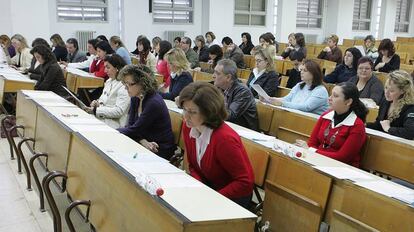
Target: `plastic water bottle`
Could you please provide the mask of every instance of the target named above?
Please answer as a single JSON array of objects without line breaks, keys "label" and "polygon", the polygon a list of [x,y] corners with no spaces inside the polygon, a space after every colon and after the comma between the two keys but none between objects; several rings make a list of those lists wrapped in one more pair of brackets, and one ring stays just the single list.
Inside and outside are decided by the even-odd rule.
[{"label": "plastic water bottle", "polygon": [[150,194],[154,196],[162,196],[164,193],[164,191],[158,181],[152,177],[148,175],[142,173],[138,175],[137,174],[136,179],[137,183],[146,191]]}]

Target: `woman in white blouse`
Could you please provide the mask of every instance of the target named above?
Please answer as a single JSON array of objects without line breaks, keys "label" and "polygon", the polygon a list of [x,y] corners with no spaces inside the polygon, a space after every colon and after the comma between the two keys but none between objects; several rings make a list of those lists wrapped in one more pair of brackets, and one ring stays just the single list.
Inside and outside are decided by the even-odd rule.
[{"label": "woman in white blouse", "polygon": [[108,125],[116,129],[125,126],[127,121],[128,111],[130,103],[130,99],[127,91],[122,83],[118,77],[119,72],[126,64],[122,57],[116,54],[111,55],[107,55],[104,59],[105,71],[109,77],[105,84],[102,94],[99,99],[91,102],[91,105],[88,109],[89,112],[94,113],[97,118],[103,121]]},{"label": "woman in white blouse", "polygon": [[11,58],[8,55],[7,59],[9,64],[14,66],[18,68],[20,70],[26,70],[30,67],[33,56],[30,52],[26,39],[21,35],[19,34],[15,34],[11,39],[12,46],[14,47],[16,51],[16,55],[15,56]]}]

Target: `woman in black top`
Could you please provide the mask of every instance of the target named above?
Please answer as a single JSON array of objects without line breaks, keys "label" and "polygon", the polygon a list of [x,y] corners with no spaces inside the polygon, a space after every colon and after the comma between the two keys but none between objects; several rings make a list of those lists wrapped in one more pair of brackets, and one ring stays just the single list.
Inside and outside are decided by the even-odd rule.
[{"label": "woman in black top", "polygon": [[298,60],[302,60],[307,57],[306,56],[307,50],[306,52],[305,43],[305,39],[303,33],[292,33],[289,37],[289,45],[281,55],[284,59],[288,58],[292,61]]},{"label": "woman in black top", "polygon": [[[30,79],[39,80],[41,75],[41,66],[39,62],[38,63],[35,57],[33,57],[29,68],[27,71],[30,78]],[[50,47],[46,40],[45,40],[42,38],[36,38],[32,43],[32,47],[38,46],[39,45],[43,45],[49,48],[50,50]]]},{"label": "woman in black top", "polygon": [[389,134],[411,140],[414,139],[414,90],[412,78],[406,71],[401,70],[397,70],[390,73],[385,85],[385,98],[381,103],[378,115],[375,122],[371,123],[367,123],[367,127],[373,129],[385,132]]},{"label": "woman in black top", "polygon": [[198,35],[195,39],[195,45],[193,49],[199,56],[199,61],[202,62],[208,62],[209,58],[208,46],[206,45],[204,37],[202,35]]},{"label": "woman in black top", "polygon": [[383,39],[380,44],[378,48],[378,50],[380,54],[378,58],[376,60],[374,66],[376,71],[389,73],[400,68],[400,58],[398,54],[395,54],[395,48],[393,42],[389,39]]},{"label": "woman in black top", "polygon": [[251,40],[251,35],[249,33],[245,32],[241,34],[242,39],[242,43],[239,46],[239,47],[243,52],[246,55],[250,55],[252,50],[254,46]]},{"label": "woman in black top", "polygon": [[68,51],[67,51],[65,43],[59,34],[53,34],[50,38],[51,43],[52,41],[52,50],[55,55],[57,61],[67,61],[67,57]]}]

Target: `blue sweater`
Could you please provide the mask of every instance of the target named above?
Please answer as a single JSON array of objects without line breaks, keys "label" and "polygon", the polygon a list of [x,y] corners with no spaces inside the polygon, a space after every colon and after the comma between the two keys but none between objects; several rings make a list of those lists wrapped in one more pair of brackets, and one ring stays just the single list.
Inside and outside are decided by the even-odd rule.
[{"label": "blue sweater", "polygon": [[357,73],[353,68],[350,68],[343,64],[339,64],[341,65],[337,65],[333,72],[329,74],[324,77],[324,82],[329,83],[333,83],[335,84],[348,81],[350,78],[358,74]]},{"label": "blue sweater", "polygon": [[178,75],[173,78],[171,78],[170,88],[168,93],[160,93],[163,98],[166,99],[172,100],[174,101],[176,96],[177,97],[180,94],[181,90],[189,84],[193,82],[193,79],[190,73],[185,71],[180,74],[182,75]]},{"label": "blue sweater", "polygon": [[150,142],[156,142],[159,146],[157,155],[158,155],[168,160],[174,153],[175,149],[174,138],[172,130],[171,122],[167,106],[161,96],[157,93],[147,94],[143,100],[142,111],[138,117],[138,110],[140,102],[139,97],[131,97],[131,104],[129,112],[127,125],[123,128],[117,130],[138,142],[142,139],[145,139]]},{"label": "blue sweater", "polygon": [[326,89],[323,85],[319,85],[312,90],[309,90],[310,85],[305,85],[301,90],[300,85],[304,82],[299,82],[301,83],[296,84],[293,88],[288,95],[282,98],[282,106],[285,107],[300,110],[306,112],[314,113],[319,115],[328,110],[328,93]]},{"label": "blue sweater", "polygon": [[122,47],[120,47],[116,50],[116,54],[122,57],[123,59],[126,63],[128,65],[132,63],[131,61],[131,57],[130,57],[129,53],[126,48]]}]

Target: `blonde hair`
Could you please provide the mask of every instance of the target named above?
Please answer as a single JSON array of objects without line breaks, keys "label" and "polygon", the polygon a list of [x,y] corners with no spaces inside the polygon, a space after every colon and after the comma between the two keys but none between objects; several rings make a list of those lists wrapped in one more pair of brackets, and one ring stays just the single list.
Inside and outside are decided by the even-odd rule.
[{"label": "blonde hair", "polygon": [[263,58],[267,63],[266,70],[267,72],[276,70],[275,69],[274,66],[274,61],[271,55],[270,54],[269,50],[265,48],[261,48],[259,49],[254,51],[253,54],[255,56],[257,55]]},{"label": "blonde hair", "polygon": [[403,70],[398,70],[391,72],[388,76],[388,78],[385,84],[385,87],[389,86],[391,82],[396,85],[399,90],[403,91],[401,98],[397,101],[397,105],[389,115],[388,119],[391,123],[394,119],[398,118],[400,113],[402,109],[405,105],[414,104],[414,90],[412,78],[410,74]]},{"label": "blonde hair", "polygon": [[125,47],[124,43],[122,41],[119,36],[113,36],[109,39],[111,40],[109,41],[115,44],[118,44],[117,48],[118,47]]},{"label": "blonde hair", "polygon": [[188,71],[190,68],[190,64],[188,61],[184,52],[181,48],[173,48],[167,52],[164,56],[164,60],[166,60],[169,64],[174,66],[177,70],[177,74],[179,75],[184,71]]},{"label": "blonde hair", "polygon": [[3,34],[4,35],[0,35],[0,42],[1,44],[5,44],[6,47],[10,47],[11,45],[11,41],[9,37],[7,35]]},{"label": "blonde hair", "polygon": [[335,41],[336,46],[338,44],[339,38],[337,35],[333,34],[331,35],[326,39],[331,39],[334,43]]},{"label": "blonde hair", "polygon": [[22,47],[21,51],[23,48],[27,48],[29,47],[25,38],[20,34],[16,34],[12,36],[11,39],[11,40],[15,39],[17,40],[21,43]]}]

